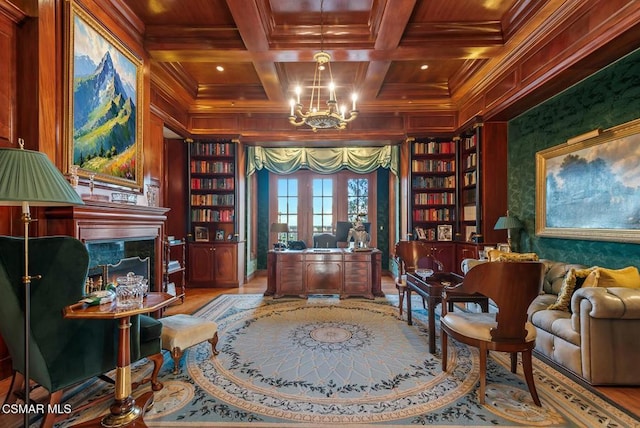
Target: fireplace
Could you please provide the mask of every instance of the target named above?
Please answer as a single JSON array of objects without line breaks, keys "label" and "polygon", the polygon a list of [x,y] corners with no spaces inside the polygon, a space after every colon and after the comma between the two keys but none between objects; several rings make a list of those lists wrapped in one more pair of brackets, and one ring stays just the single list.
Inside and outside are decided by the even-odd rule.
[{"label": "fireplace", "polygon": [[46,235],[65,235],[72,236],[84,242],[89,250],[91,267],[107,264],[115,264],[121,259],[131,257],[150,258],[150,289],[154,291],[162,290],[162,266],[164,227],[168,208],[131,205],[97,201],[85,201],[85,205],[79,206],[46,208]]}]

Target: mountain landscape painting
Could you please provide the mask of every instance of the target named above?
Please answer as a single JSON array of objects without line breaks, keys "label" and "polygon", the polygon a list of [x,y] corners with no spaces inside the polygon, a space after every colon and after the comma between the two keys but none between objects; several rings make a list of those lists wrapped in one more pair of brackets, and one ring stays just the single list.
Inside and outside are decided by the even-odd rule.
[{"label": "mountain landscape painting", "polygon": [[92,26],[78,14],[73,14],[72,109],[71,119],[72,138],[71,163],[80,167],[84,171],[95,174],[99,178],[121,184],[137,184],[141,169],[141,142],[138,127],[138,77],[139,61],[118,45],[115,39],[109,41],[107,33],[96,30],[96,23]]}]

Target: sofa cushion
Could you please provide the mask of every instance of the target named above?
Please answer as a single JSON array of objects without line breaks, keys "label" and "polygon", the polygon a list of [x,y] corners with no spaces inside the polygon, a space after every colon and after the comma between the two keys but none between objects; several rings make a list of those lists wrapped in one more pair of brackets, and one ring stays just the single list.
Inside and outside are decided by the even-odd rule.
[{"label": "sofa cushion", "polygon": [[570,306],[571,298],[576,289],[581,288],[585,284],[587,279],[594,270],[595,268],[580,269],[570,268],[563,281],[562,286],[555,302],[546,309],[553,310],[570,311]]},{"label": "sofa cushion", "polygon": [[584,286],[603,287],[613,287],[636,288],[640,288],[640,274],[637,267],[633,266],[630,266],[625,268],[616,270],[598,267],[596,267],[586,280]]}]

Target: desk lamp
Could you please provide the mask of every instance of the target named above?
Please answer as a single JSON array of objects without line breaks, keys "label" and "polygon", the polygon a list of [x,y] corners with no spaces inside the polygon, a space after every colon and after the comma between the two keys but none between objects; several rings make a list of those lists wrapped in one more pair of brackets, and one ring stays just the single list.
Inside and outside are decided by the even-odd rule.
[{"label": "desk lamp", "polygon": [[270,228],[270,232],[275,233],[277,238],[277,243],[273,245],[275,250],[283,249],[283,246],[280,245],[280,234],[283,233],[288,233],[289,231],[288,224],[284,223],[272,223]]},{"label": "desk lamp", "polygon": [[507,211],[507,215],[499,218],[494,226],[494,230],[502,230],[506,229],[507,231],[508,242],[509,248],[512,248],[511,229],[521,229],[523,226],[521,222],[515,217],[509,216],[509,211]]},{"label": "desk lamp", "polygon": [[40,279],[39,275],[29,276],[29,249],[28,245],[29,225],[31,223],[30,206],[55,206],[78,205],[83,204],[82,200],[70,184],[44,153],[24,149],[24,141],[19,138],[20,149],[6,148],[0,148],[0,206],[22,206],[22,212],[21,219],[24,226],[24,275],[22,279],[24,287],[24,366],[23,371],[25,383],[24,399],[25,403],[24,426],[29,427],[30,384],[29,363],[30,321],[30,289],[31,279]]}]

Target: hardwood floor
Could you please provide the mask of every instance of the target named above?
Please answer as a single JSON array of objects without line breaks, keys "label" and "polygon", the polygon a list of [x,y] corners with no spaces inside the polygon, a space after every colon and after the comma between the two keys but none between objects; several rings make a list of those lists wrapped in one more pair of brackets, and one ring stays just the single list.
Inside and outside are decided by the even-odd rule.
[{"label": "hardwood floor", "polygon": [[[266,276],[260,275],[238,288],[188,288],[184,303],[178,303],[167,308],[165,312],[165,316],[182,313],[190,314],[196,311],[221,294],[262,294],[266,289]],[[602,395],[633,413],[640,419],[640,387],[597,387],[596,390]],[[22,415],[12,415],[0,414],[0,426],[4,428],[18,428],[22,426]],[[396,294],[396,290],[392,278],[388,276],[383,276],[382,287],[383,292],[387,294]],[[10,385],[10,378],[0,381],[0,396],[4,397]]]}]

